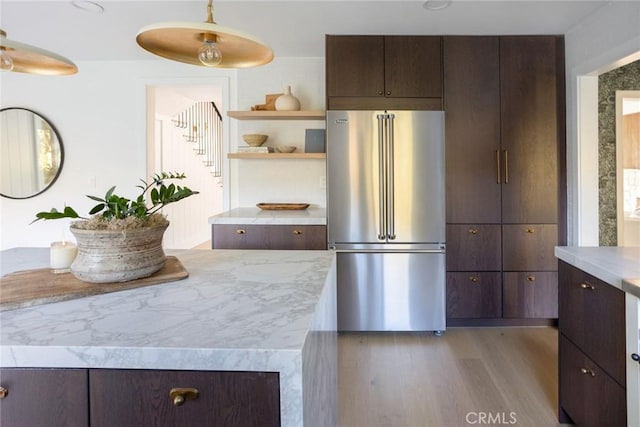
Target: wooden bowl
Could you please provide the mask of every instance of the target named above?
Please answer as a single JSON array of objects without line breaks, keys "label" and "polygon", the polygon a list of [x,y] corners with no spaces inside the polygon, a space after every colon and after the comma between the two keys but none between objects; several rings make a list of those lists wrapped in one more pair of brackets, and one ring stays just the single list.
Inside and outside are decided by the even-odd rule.
[{"label": "wooden bowl", "polygon": [[273,147],[275,148],[275,152],[280,153],[291,153],[295,151],[297,147],[293,146],[283,145]]},{"label": "wooden bowl", "polygon": [[246,134],[242,135],[243,140],[250,146],[254,147],[258,147],[262,145],[267,139],[269,135],[259,134]]}]

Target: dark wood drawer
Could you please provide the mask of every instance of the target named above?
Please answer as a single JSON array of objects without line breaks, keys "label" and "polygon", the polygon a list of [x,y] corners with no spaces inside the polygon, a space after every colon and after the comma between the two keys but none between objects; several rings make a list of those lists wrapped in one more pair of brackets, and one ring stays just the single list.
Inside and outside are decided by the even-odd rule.
[{"label": "dark wood drawer", "polygon": [[572,419],[577,426],[584,427],[626,427],[626,393],[624,389],[591,359],[585,355],[582,351],[561,334],[559,343],[560,397],[560,406]]},{"label": "dark wood drawer", "polygon": [[552,318],[554,319],[558,317],[558,299],[557,272],[505,272],[503,282],[503,316],[510,318]]},{"label": "dark wood drawer", "polygon": [[89,425],[88,380],[88,373],[86,369],[31,369],[5,368],[0,370],[0,385],[7,390],[7,396],[0,401],[0,426],[5,427],[40,426],[80,427]]},{"label": "dark wood drawer", "polygon": [[549,224],[511,224],[502,226],[503,250],[503,271],[557,271],[557,260],[554,254],[554,249],[558,242],[558,229],[557,225]]},{"label": "dark wood drawer", "polygon": [[[114,426],[189,426],[193,425],[210,426],[280,426],[279,377],[277,373],[252,372],[206,372],[184,371],[128,370],[91,369],[90,375],[91,427]],[[178,407],[169,393],[173,388],[195,388],[198,392],[198,398],[191,400],[187,400]]]},{"label": "dark wood drawer", "polygon": [[327,250],[326,226],[322,225],[239,225],[213,224],[212,229],[212,249],[263,249],[286,250]]},{"label": "dark wood drawer", "polygon": [[625,300],[624,292],[560,260],[559,279],[559,331],[587,354],[621,385],[625,384]]},{"label": "dark wood drawer", "polygon": [[446,276],[446,306],[447,318],[499,318],[502,314],[502,300],[500,272],[448,272]]},{"label": "dark wood drawer", "polygon": [[501,229],[500,225],[480,224],[447,224],[446,232],[447,250],[446,265],[447,271],[501,271]]}]

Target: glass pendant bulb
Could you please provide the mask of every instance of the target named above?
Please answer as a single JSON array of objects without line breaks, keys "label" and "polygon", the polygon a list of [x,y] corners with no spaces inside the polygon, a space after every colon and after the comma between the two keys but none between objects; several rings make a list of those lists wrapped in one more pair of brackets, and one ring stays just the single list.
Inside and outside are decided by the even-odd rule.
[{"label": "glass pendant bulb", "polygon": [[222,59],[222,53],[220,49],[215,41],[206,40],[203,44],[198,51],[198,57],[200,61],[203,65],[212,67],[217,65],[221,63]]},{"label": "glass pendant bulb", "polygon": [[5,49],[0,49],[0,69],[2,70],[9,71],[13,70],[14,66],[14,64],[12,58],[6,53]]}]

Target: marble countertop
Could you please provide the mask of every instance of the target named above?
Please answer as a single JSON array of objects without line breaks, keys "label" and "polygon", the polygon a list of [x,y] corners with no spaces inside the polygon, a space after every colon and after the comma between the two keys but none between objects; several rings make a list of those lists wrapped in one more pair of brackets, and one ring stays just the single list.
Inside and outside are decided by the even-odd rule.
[{"label": "marble countertop", "polygon": [[[179,281],[0,313],[0,365],[4,367],[84,367],[138,369],[251,370],[273,371],[302,349],[317,304],[334,261],[334,254],[327,251],[188,250],[166,252],[178,257],[190,274],[189,278]],[[1,252],[2,274],[26,268],[45,267],[48,263],[48,248],[18,248]]]},{"label": "marble countertop", "polygon": [[555,247],[555,253],[556,257],[610,284],[611,285],[640,297],[640,247]]},{"label": "marble countertop", "polygon": [[326,209],[310,207],[304,210],[262,210],[256,207],[244,207],[237,208],[212,216],[208,220],[209,224],[245,224],[268,225],[326,225]]}]

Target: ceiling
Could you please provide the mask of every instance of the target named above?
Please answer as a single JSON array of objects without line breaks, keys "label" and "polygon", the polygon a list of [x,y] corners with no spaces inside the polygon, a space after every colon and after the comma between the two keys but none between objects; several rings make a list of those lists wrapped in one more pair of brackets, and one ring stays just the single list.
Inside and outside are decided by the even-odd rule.
[{"label": "ceiling", "polygon": [[[451,6],[443,10],[429,11],[422,7],[424,0],[368,1],[362,0],[297,0],[275,1],[214,0],[214,19],[219,24],[252,34],[271,46],[276,57],[324,57],[324,34],[412,34],[419,35],[442,34],[564,34],[599,9],[606,6],[609,1],[590,0],[550,1],[505,0],[501,1],[453,0]],[[139,47],[134,40],[140,27],[163,21],[186,21],[201,22],[206,19],[206,0],[140,1],[97,0],[104,8],[104,13],[90,13],[74,7],[69,0],[30,1],[26,0],[0,0],[0,27],[6,31],[9,39],[51,50],[75,61],[92,60],[140,60],[158,58]]]}]

